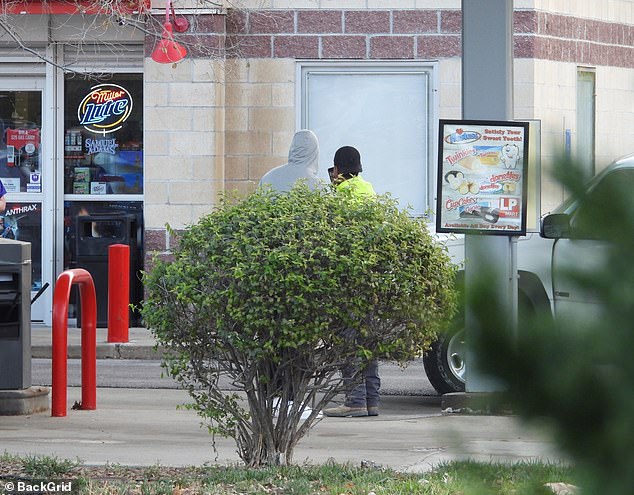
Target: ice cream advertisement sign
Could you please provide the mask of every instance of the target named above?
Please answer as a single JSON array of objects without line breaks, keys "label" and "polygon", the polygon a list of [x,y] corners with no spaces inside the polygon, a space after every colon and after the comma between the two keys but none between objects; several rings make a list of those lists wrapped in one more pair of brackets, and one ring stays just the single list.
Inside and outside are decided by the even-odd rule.
[{"label": "ice cream advertisement sign", "polygon": [[441,120],[439,124],[436,226],[438,232],[498,234],[503,235],[524,235],[526,231],[526,193],[528,153],[528,122]]},{"label": "ice cream advertisement sign", "polygon": [[133,102],[131,95],[126,89],[118,85],[112,84],[100,84],[91,88],[89,93],[83,98],[78,108],[78,116],[79,124],[92,133],[104,135],[117,131],[121,128],[132,112]]}]

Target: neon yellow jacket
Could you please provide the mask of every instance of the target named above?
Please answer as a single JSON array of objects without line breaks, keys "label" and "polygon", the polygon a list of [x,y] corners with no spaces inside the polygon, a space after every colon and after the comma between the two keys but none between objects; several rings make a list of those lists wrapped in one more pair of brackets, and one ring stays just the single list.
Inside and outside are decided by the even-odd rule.
[{"label": "neon yellow jacket", "polygon": [[336,186],[337,190],[350,190],[353,195],[359,197],[372,197],[377,195],[371,183],[363,179],[360,174],[355,176],[340,183]]}]

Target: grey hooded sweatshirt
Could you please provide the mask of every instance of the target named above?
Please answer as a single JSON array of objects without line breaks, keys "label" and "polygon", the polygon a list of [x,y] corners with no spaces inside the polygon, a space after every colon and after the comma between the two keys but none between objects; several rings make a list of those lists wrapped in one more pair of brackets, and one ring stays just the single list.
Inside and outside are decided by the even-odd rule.
[{"label": "grey hooded sweatshirt", "polygon": [[260,182],[260,186],[267,185],[276,191],[283,192],[289,191],[299,179],[304,179],[307,184],[312,190],[323,185],[321,179],[317,178],[319,154],[319,147],[316,135],[311,130],[299,130],[294,136],[288,154],[288,163],[277,167],[271,170],[264,175]]}]

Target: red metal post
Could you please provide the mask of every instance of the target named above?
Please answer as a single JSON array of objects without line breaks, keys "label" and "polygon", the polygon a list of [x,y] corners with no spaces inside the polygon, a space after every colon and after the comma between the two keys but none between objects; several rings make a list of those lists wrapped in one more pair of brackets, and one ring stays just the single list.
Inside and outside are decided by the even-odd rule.
[{"label": "red metal post", "polygon": [[67,364],[68,308],[71,286],[75,284],[79,285],[82,316],[82,335],[81,339],[82,353],[82,401],[81,408],[85,410],[96,410],[96,294],[93,280],[89,272],[83,269],[65,270],[57,279],[54,291],[53,302],[52,359],[52,394],[51,415],[57,417],[65,417],[67,410]]},{"label": "red metal post", "polygon": [[109,246],[108,251],[108,334],[107,341],[110,343],[127,343],[129,340],[129,298],[130,276],[130,249],[128,245],[120,244],[114,244]]}]

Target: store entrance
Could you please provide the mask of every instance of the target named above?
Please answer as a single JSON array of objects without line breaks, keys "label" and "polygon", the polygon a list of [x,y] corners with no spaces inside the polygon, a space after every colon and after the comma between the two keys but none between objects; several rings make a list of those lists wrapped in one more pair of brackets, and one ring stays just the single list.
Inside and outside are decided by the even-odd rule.
[{"label": "store entrance", "polygon": [[[7,206],[5,211],[0,213],[0,237],[31,242],[32,274],[31,299],[39,295],[32,305],[32,321],[46,321],[51,306],[52,296],[52,264],[43,261],[53,259],[53,211],[47,199],[53,197],[54,172],[45,165],[53,162],[46,158],[50,152],[47,148],[42,123],[46,121],[44,98],[44,79],[37,77],[21,78],[0,78],[0,178],[7,192]],[[42,291],[48,282],[48,287]]]}]

